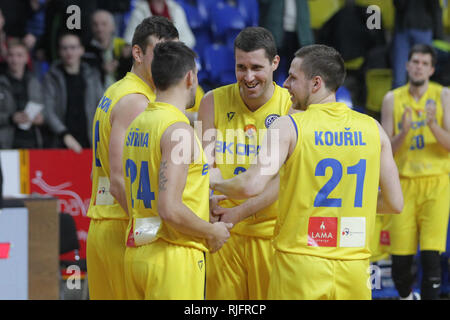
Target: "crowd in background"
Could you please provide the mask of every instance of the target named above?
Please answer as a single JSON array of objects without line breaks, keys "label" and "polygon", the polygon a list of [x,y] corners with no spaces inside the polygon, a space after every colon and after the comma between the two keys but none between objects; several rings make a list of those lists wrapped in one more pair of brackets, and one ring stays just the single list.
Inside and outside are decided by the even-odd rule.
[{"label": "crowd in background", "polygon": [[[199,81],[205,91],[234,81],[234,66],[232,40],[239,30],[247,26],[258,25],[268,28],[275,37],[281,59],[280,67],[275,76],[276,82],[281,85],[286,77],[290,61],[297,49],[308,44],[321,43],[335,47],[342,55],[347,65],[348,75],[344,85],[349,89],[353,103],[364,109],[366,99],[365,74],[371,68],[392,68],[392,88],[406,83],[405,65],[409,48],[415,43],[431,43],[437,40],[444,40],[438,48],[438,62],[433,80],[446,86],[450,85],[450,51],[442,20],[442,3],[438,0],[392,0],[395,11],[395,23],[392,29],[369,29],[367,25],[367,6],[362,6],[360,1],[336,0],[341,6],[319,27],[313,26],[309,5],[313,2],[334,2],[319,0],[135,0],[0,0],[0,149],[31,148],[69,148],[77,152],[91,147],[92,117],[105,89],[126,74],[132,67],[131,36],[136,26],[143,18],[152,15],[164,16],[172,20],[179,31],[181,40],[198,53]],[[228,54],[221,56],[218,51],[213,51],[213,60],[209,62],[208,50],[224,47]],[[80,28],[68,29],[70,19],[80,19]],[[235,29],[230,32],[222,31],[225,21]],[[79,17],[75,16],[78,12],[67,9],[75,5],[79,10]],[[213,70],[221,73],[219,78],[214,77]]]}]

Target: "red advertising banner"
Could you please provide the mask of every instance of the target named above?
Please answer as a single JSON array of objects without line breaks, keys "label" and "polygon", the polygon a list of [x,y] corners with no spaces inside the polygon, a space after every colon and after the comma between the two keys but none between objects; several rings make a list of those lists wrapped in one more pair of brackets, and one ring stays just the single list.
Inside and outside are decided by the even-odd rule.
[{"label": "red advertising banner", "polygon": [[[86,242],[89,225],[89,219],[87,216],[91,194],[91,186],[92,149],[85,149],[81,154],[77,154],[70,150],[62,149],[48,149],[46,150],[28,150],[22,157],[21,162],[21,168],[22,188],[24,193],[35,193],[54,196],[59,199],[59,212],[70,213],[74,218],[77,230],[78,238],[80,242],[80,258],[86,258]],[[61,259],[74,260],[73,252],[68,254],[61,255]]]}]

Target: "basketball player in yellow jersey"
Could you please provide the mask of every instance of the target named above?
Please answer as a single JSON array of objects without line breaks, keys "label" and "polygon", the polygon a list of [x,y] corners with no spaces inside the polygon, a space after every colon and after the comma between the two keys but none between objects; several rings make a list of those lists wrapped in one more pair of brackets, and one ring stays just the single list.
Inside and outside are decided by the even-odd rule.
[{"label": "basketball player in yellow jersey", "polygon": [[122,153],[126,129],[134,118],[147,107],[148,103],[155,98],[153,81],[150,69],[155,44],[161,41],[174,39],[178,39],[178,32],[171,22],[164,18],[158,17],[152,17],[144,20],[136,29],[132,44],[132,53],[134,61],[132,69],[125,77],[109,87],[100,102],[94,117],[93,149],[92,195],[88,215],[91,219],[87,242],[87,260],[89,293],[91,299],[126,299],[125,290],[123,262],[125,250],[126,228],[128,223],[122,164]]},{"label": "basketball player in yellow jersey", "polygon": [[[288,114],[291,105],[290,96],[287,90],[273,83],[273,72],[278,68],[279,60],[273,35],[267,30],[260,27],[249,27],[240,32],[234,43],[235,51],[237,83],[219,88],[209,92],[201,102],[199,116],[205,134],[204,145],[205,151],[209,157],[210,164],[215,164],[226,178],[231,178],[247,169],[259,150],[262,135],[277,117]],[[207,280],[206,299],[266,299],[273,254],[271,241],[276,217],[278,213],[278,181],[274,180],[261,195],[247,201],[231,199],[222,202],[220,206],[213,213],[223,221],[234,223],[229,242],[216,254],[207,256]],[[212,132],[213,139],[208,138]],[[230,138],[229,129],[233,133]]]},{"label": "basketball player in yellow jersey", "polygon": [[450,90],[428,80],[434,72],[436,55],[432,47],[420,44],[413,47],[410,52],[406,68],[409,76],[408,84],[387,93],[383,101],[382,112],[382,124],[391,140],[395,159],[398,166],[403,192],[405,196],[405,206],[401,215],[393,217],[390,230],[392,262],[392,276],[401,299],[417,298],[417,293],[412,293],[413,277],[411,269],[418,244],[420,245],[420,256],[423,272],[421,287],[422,299],[439,299],[441,278],[440,253],[445,251],[449,213],[450,131]]},{"label": "basketball player in yellow jersey", "polygon": [[[397,169],[393,158],[389,139],[379,124],[374,119],[349,109],[345,104],[336,102],[335,93],[344,80],[345,70],[342,58],[335,49],[320,44],[301,48],[296,53],[284,85],[292,96],[293,108],[307,111],[282,117],[274,121],[267,133],[256,162],[244,173],[230,180],[223,180],[217,169],[212,169],[210,178],[212,187],[230,197],[251,197],[262,192],[266,186],[278,173],[281,167],[279,198],[280,212],[275,229],[274,243],[275,251],[273,270],[271,274],[268,295],[268,299],[371,299],[369,276],[370,241],[373,230],[376,212],[399,212],[404,204]],[[377,198],[379,184],[382,189]]]},{"label": "basketball player in yellow jersey", "polygon": [[197,73],[195,61],[196,54],[181,42],[168,41],[157,45],[154,50],[154,59],[152,63],[152,72],[157,90],[156,100],[132,122],[127,132],[127,139],[124,146],[123,160],[128,209],[130,213],[129,234],[125,257],[125,270],[127,294],[130,299],[185,299],[204,299],[205,275],[205,262],[204,253],[209,249],[213,252],[217,251],[229,237],[229,229],[233,225],[222,222],[209,223],[209,183],[208,164],[199,139],[195,135],[184,110],[194,106],[197,83]]}]

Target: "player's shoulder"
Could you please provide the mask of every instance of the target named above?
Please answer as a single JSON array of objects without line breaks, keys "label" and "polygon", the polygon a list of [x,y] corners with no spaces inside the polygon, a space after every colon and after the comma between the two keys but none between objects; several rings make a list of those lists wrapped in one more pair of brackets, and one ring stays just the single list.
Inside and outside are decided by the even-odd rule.
[{"label": "player's shoulder", "polygon": [[450,102],[450,87],[442,87],[441,96],[444,99],[448,102],[449,100]]}]

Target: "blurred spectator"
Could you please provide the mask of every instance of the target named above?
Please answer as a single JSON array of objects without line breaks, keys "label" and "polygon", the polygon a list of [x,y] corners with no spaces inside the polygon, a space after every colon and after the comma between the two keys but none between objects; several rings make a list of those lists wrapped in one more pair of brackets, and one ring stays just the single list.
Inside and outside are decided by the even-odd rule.
[{"label": "blurred spectator", "polygon": [[33,11],[31,4],[32,0],[0,0],[0,9],[2,10],[5,20],[5,25],[4,29],[7,35],[11,37],[22,39],[27,35],[26,29],[27,21],[32,17]]},{"label": "blurred spectator", "polygon": [[43,100],[41,84],[26,68],[29,53],[25,44],[18,41],[10,41],[7,56],[7,67],[6,74],[0,76],[0,146],[2,149],[17,148],[37,148],[42,147],[43,143],[39,127],[45,121],[40,111],[33,119],[29,118],[28,114],[24,111],[31,101],[42,106]]},{"label": "blurred spectator", "polygon": [[[45,15],[45,30],[40,42],[39,47],[44,52],[44,58],[50,62],[52,62],[58,59],[58,40],[61,34],[69,32],[77,33],[81,38],[83,45],[87,45],[92,38],[92,35],[89,27],[92,14],[97,8],[97,0],[46,0]],[[77,30],[78,29],[69,30],[67,27],[67,21],[71,15],[67,13],[67,8],[73,5],[79,6],[80,10],[81,29]]]},{"label": "blurred spectator", "polygon": [[66,147],[76,152],[81,152],[81,148],[90,148],[91,144],[92,130],[92,123],[97,104],[102,96],[104,87],[102,86],[99,72],[88,64],[80,60],[85,52],[78,35],[68,33],[61,36],[59,42],[59,50],[61,61],[57,61],[51,65],[49,72],[44,77],[44,99],[46,107],[44,115],[46,121],[54,135],[54,140],[52,146],[57,148]]},{"label": "blurred spectator", "polygon": [[132,65],[131,48],[123,39],[115,36],[115,23],[113,15],[109,12],[105,10],[97,10],[93,15],[91,25],[93,38],[87,48],[84,58],[93,66],[98,68],[102,76],[102,82],[106,88],[113,83],[120,79],[130,70]]},{"label": "blurred spectator", "polygon": [[136,0],[113,0],[115,1],[107,0],[97,0],[98,9],[103,9],[108,11],[112,13],[114,17],[116,28],[116,37],[122,37],[126,27],[127,18],[131,12],[131,3]]},{"label": "blurred spectator", "polygon": [[394,0],[395,12],[395,24],[392,45],[393,89],[406,84],[407,78],[406,69],[405,67],[408,60],[408,54],[411,47],[415,44],[419,43],[431,45],[433,39],[443,39],[442,10],[440,6],[439,0]]},{"label": "blurred spectator", "polygon": [[260,26],[264,27],[271,31],[276,41],[280,57],[280,65],[275,75],[276,82],[283,82],[295,53],[299,48],[314,43],[314,36],[310,24],[309,9],[307,0],[259,0],[260,16]]},{"label": "blurred spectator", "polygon": [[3,73],[6,67],[7,49],[7,36],[5,31],[4,30],[5,21],[1,8],[0,10],[0,73]]},{"label": "blurred spectator", "polygon": [[38,42],[40,37],[44,34],[45,26],[45,6],[46,0],[30,0],[30,4],[32,9],[32,14],[26,25],[26,31],[27,35],[24,40],[27,44],[30,50],[35,47],[35,43]]},{"label": "blurred spectator", "polygon": [[126,28],[124,35],[124,39],[129,43],[131,43],[133,34],[136,27],[143,19],[152,16],[152,15],[163,16],[172,21],[180,34],[179,40],[185,43],[188,47],[193,48],[195,45],[195,38],[190,28],[183,8],[173,0],[137,0],[135,7],[131,13],[130,19]]}]

